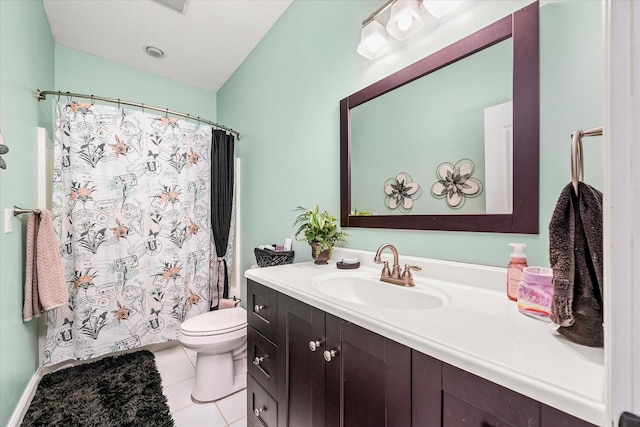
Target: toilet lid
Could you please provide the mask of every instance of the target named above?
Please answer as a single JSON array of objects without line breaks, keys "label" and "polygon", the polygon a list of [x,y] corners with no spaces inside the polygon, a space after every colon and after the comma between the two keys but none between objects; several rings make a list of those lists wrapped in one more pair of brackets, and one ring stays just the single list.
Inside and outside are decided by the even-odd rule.
[{"label": "toilet lid", "polygon": [[247,323],[246,311],[240,307],[236,307],[227,309],[212,311],[195,316],[182,323],[181,328],[182,333],[188,335],[217,335],[235,331],[246,327]]}]

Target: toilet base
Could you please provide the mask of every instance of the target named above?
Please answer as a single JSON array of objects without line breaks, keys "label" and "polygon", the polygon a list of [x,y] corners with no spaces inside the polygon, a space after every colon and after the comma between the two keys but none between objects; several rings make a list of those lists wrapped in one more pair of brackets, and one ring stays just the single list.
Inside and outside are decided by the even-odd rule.
[{"label": "toilet base", "polygon": [[[234,393],[246,387],[246,357],[234,361],[232,352],[217,354],[208,354],[198,353],[197,355],[193,390],[191,396],[192,400],[196,403],[205,403],[215,401]],[[240,365],[244,366],[239,370]]]},{"label": "toilet base", "polygon": [[239,375],[234,378],[234,384],[231,390],[228,394],[222,395],[216,398],[209,400],[204,401],[194,398],[193,394],[191,395],[191,399],[193,403],[199,404],[210,403],[222,399],[231,395],[237,392],[246,388],[247,383],[247,379],[246,375]]}]

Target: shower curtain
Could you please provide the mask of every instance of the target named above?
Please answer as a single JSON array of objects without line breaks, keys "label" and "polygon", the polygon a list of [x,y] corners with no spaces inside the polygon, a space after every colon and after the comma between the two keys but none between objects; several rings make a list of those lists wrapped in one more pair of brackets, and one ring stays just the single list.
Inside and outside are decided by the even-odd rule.
[{"label": "shower curtain", "polygon": [[183,320],[209,310],[211,294],[210,157],[212,129],[187,121],[108,106],[70,101],[55,105],[53,208],[54,220],[70,294],[69,305],[50,312],[47,317],[48,328],[44,361],[45,366],[71,359],[84,360],[112,352],[176,339]]}]

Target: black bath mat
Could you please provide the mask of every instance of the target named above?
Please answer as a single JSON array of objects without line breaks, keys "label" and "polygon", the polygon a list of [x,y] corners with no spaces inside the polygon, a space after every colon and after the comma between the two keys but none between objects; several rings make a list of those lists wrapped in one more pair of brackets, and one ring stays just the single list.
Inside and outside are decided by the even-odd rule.
[{"label": "black bath mat", "polygon": [[109,357],[90,363],[60,370],[43,376],[21,426],[109,427],[124,426],[162,426],[174,426],[166,399],[162,392],[161,378],[156,366],[153,354],[146,350],[114,357]]}]

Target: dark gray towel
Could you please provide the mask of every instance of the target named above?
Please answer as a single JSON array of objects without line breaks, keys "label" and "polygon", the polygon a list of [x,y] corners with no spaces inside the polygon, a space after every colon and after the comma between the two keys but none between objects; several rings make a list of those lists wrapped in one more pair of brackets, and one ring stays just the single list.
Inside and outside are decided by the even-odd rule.
[{"label": "dark gray towel", "polygon": [[569,339],[580,344],[595,347],[603,347],[603,306],[602,302],[603,252],[602,225],[602,193],[586,184],[578,182],[578,196],[575,195],[572,184],[568,184],[562,191],[558,200],[549,226],[550,238],[550,261],[553,272],[553,280],[554,292],[551,309],[551,320],[561,326],[557,331]]}]

